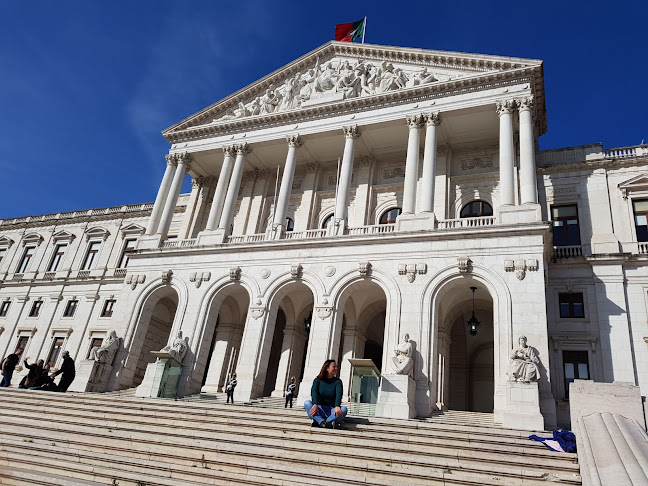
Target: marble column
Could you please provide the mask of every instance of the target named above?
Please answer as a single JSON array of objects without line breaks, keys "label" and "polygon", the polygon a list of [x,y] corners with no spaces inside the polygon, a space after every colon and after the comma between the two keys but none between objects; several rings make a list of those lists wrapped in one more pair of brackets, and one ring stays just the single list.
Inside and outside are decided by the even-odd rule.
[{"label": "marble column", "polygon": [[404,184],[403,201],[402,214],[414,214],[416,207],[416,197],[418,178],[420,131],[424,121],[422,115],[414,115],[406,117],[406,121],[409,128]]},{"label": "marble column", "polygon": [[150,218],[145,233],[147,235],[153,235],[156,233],[160,223],[161,213],[164,207],[164,204],[168,196],[169,190],[171,184],[176,163],[174,155],[168,154],[166,157],[167,164],[163,178],[157,194]]},{"label": "marble column", "polygon": [[440,114],[438,112],[425,115],[426,129],[422,175],[422,182],[420,202],[420,212],[433,212],[434,208],[434,199],[435,177],[437,153],[437,126],[441,124]]},{"label": "marble column", "polygon": [[284,392],[290,379],[289,375],[293,358],[294,360],[295,349],[294,345],[297,332],[295,325],[293,325],[284,329],[281,351],[274,390],[271,392],[271,396],[280,397],[284,396]]},{"label": "marble column", "polygon": [[233,330],[236,324],[231,324],[219,323],[216,329],[216,339],[214,345],[205,383],[201,390],[202,392],[213,393],[223,391],[222,388],[224,373],[228,369],[230,353],[232,346],[232,338]]},{"label": "marble column", "polygon": [[233,163],[234,148],[230,146],[228,147],[223,147],[224,158],[213,199],[208,218],[208,221],[205,229],[209,231],[215,230],[220,219],[226,196],[227,186],[231,176]]},{"label": "marble column", "polygon": [[189,169],[189,164],[190,156],[186,153],[181,154],[176,154],[176,159],[177,165],[165,204],[160,224],[156,233],[165,237],[167,236],[172,220],[177,202],[179,196],[186,171]]},{"label": "marble column", "polygon": [[228,187],[222,212],[219,224],[219,229],[223,229],[227,232],[229,232],[229,228],[232,222],[240,185],[242,179],[244,166],[245,158],[251,151],[248,144],[247,143],[235,146],[236,153],[237,153],[230,181]]},{"label": "marble column", "polygon": [[338,228],[337,233],[343,231],[346,226],[347,214],[349,199],[349,194],[353,170],[354,148],[355,141],[360,135],[360,131],[357,125],[344,127],[343,128],[345,139],[345,143],[343,156],[338,184],[336,205],[335,208],[335,224]]},{"label": "marble column", "polygon": [[298,134],[285,137],[288,143],[288,151],[282,177],[281,185],[275,210],[273,225],[277,235],[280,235],[286,223],[286,215],[291,194],[294,175],[296,164],[296,150],[303,144]]},{"label": "marble column", "polygon": [[514,150],[513,135],[512,114],[514,107],[514,100],[505,100],[497,103],[497,111],[500,122],[499,145],[499,162],[500,184],[500,206],[506,206],[514,205]]},{"label": "marble column", "polygon": [[519,101],[519,119],[520,153],[520,186],[521,204],[538,204],[535,153],[535,143],[533,117],[532,111],[533,105],[533,97],[529,96]]}]

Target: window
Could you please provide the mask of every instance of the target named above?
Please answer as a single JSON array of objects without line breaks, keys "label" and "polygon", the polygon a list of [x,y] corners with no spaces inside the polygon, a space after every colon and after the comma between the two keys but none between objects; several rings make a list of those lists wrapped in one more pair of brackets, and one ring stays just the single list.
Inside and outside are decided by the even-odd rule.
[{"label": "window", "polygon": [[38,300],[33,303],[33,304],[29,314],[29,317],[38,317],[41,308],[44,301]]},{"label": "window", "polygon": [[493,214],[492,206],[488,203],[480,200],[476,200],[471,202],[467,204],[461,209],[460,214],[460,218],[477,217],[488,216],[492,216]]},{"label": "window", "polygon": [[584,312],[583,293],[559,293],[560,318],[584,318]]},{"label": "window", "polygon": [[101,242],[91,242],[83,265],[81,270],[91,270],[96,262],[99,251],[101,246]]},{"label": "window", "polygon": [[576,205],[571,205],[567,206],[562,206],[552,207],[553,234],[554,246],[576,246],[581,244],[579,226],[577,207]]},{"label": "window", "polygon": [[129,239],[125,241],[125,242],[118,268],[126,268],[128,265],[130,257],[130,253],[135,249],[136,243],[136,239]]},{"label": "window", "polygon": [[387,210],[381,215],[379,220],[379,224],[391,224],[396,222],[396,218],[402,213],[402,209],[398,207],[394,207]]},{"label": "window", "polygon": [[92,337],[90,345],[86,359],[90,359],[90,355],[92,351],[95,347],[101,347],[101,346],[103,342],[103,338],[97,337]]},{"label": "window", "polygon": [[7,249],[5,248],[0,248],[0,264],[6,255]]},{"label": "window", "polygon": [[57,245],[53,256],[50,264],[48,268],[48,272],[55,272],[59,270],[61,262],[64,256],[67,249],[68,244],[60,244]]},{"label": "window", "polygon": [[285,231],[289,232],[294,230],[294,220],[288,217],[286,219],[285,227]]},{"label": "window", "polygon": [[34,255],[35,251],[35,247],[27,247],[19,264],[16,270],[16,273],[25,273],[29,267],[30,262]]},{"label": "window", "polygon": [[325,218],[323,222],[321,227],[322,229],[326,229],[329,225],[333,218],[334,214],[331,214]]},{"label": "window", "polygon": [[55,337],[47,361],[50,367],[54,367],[61,352],[64,341],[64,337]]},{"label": "window", "polygon": [[565,399],[569,399],[569,385],[576,379],[589,379],[588,351],[564,351],[563,353],[564,378],[565,382]]},{"label": "window", "polygon": [[0,317],[6,317],[8,313],[9,308],[11,303],[10,301],[5,301],[0,304]]},{"label": "window", "polygon": [[20,348],[22,348],[25,352],[26,350],[26,348],[29,341],[29,336],[24,336],[24,335],[19,337],[18,342],[15,349]]},{"label": "window", "polygon": [[113,309],[116,302],[116,300],[114,299],[110,299],[106,300],[102,311],[100,317],[111,317],[113,313]]},{"label": "window", "polygon": [[635,224],[637,239],[638,242],[644,242],[648,241],[648,200],[637,200],[633,201],[633,205]]},{"label": "window", "polygon": [[63,317],[73,317],[76,311],[78,304],[78,300],[71,300],[69,301],[68,301],[67,305],[63,314]]}]

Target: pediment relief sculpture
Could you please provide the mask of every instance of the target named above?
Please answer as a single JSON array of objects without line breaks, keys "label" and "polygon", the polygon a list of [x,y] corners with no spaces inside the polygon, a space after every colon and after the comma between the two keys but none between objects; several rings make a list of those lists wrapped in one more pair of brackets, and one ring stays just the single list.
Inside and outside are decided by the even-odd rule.
[{"label": "pediment relief sculpture", "polygon": [[374,95],[397,90],[412,88],[437,82],[444,82],[464,75],[430,70],[426,67],[397,64],[386,61],[368,61],[361,59],[352,60],[337,58],[322,63],[317,57],[314,67],[301,71],[266,89],[262,95],[254,97],[246,102],[240,101],[237,107],[231,109],[213,119],[213,123],[254,116],[288,111],[318,104]]}]

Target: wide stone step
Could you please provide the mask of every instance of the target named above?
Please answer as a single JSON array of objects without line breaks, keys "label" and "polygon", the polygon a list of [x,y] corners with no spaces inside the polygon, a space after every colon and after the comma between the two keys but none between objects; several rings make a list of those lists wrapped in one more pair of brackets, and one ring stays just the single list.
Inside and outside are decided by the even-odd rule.
[{"label": "wide stone step", "polygon": [[[53,414],[49,406],[31,404],[29,420],[38,417],[70,426],[107,427],[122,430],[176,435],[181,436],[190,433],[195,437],[203,436],[207,439],[235,445],[246,444],[254,446],[260,441],[270,447],[281,447],[288,436],[291,448],[307,447],[314,442],[321,447],[338,448],[342,439],[345,444],[381,455],[385,452],[384,435],[370,432],[355,433],[346,429],[342,436],[324,431],[315,435],[310,427],[291,430],[282,427],[272,428],[255,424],[233,426],[228,422],[217,424],[197,424],[193,421],[169,417],[128,416],[122,412],[95,409],[58,410]],[[390,440],[390,457],[401,453],[403,461],[409,457],[433,457],[438,460],[448,459],[465,461],[496,462],[514,467],[535,468],[550,471],[573,472],[579,470],[574,457],[571,462],[563,461],[564,454],[557,455],[545,449],[539,450],[499,444],[486,444],[479,442],[466,443],[449,438],[431,438],[426,441],[409,442],[406,437],[399,440]],[[6,403],[2,405],[9,421],[21,423],[22,407]]]},{"label": "wide stone step", "polygon": [[[0,467],[0,484],[8,486],[23,486],[27,485],[34,486],[50,486],[54,485],[61,486],[95,486],[101,484],[97,482],[70,478],[66,476],[55,474],[50,471],[41,472],[37,471],[38,465],[32,469],[26,469],[12,464],[7,467]],[[2,460],[3,455],[0,455],[0,464]]]}]

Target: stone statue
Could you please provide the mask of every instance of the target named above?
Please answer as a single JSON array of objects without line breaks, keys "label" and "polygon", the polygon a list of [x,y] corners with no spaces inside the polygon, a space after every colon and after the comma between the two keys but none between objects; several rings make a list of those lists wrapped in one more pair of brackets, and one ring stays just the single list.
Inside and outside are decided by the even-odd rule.
[{"label": "stone statue", "polygon": [[403,341],[394,351],[395,355],[392,359],[392,369],[396,374],[409,375],[412,369],[414,364],[412,356],[413,352],[413,347],[408,333],[403,334]]},{"label": "stone statue", "polygon": [[103,364],[112,365],[114,357],[120,345],[120,338],[118,338],[115,330],[111,330],[107,336],[104,339],[101,346],[97,346],[93,347],[90,353],[90,359]]},{"label": "stone statue", "polygon": [[527,383],[538,381],[539,375],[539,371],[538,366],[539,362],[538,354],[536,349],[527,345],[527,340],[526,336],[520,336],[519,341],[519,347],[511,352],[509,367],[507,373],[510,381],[517,381]]},{"label": "stone statue", "polygon": [[265,94],[261,98],[261,106],[260,113],[263,114],[273,113],[279,104],[279,100],[276,95],[274,91],[270,89],[266,89]]},{"label": "stone statue", "polygon": [[184,358],[188,349],[188,338],[182,338],[182,331],[178,331],[176,338],[171,345],[168,345],[161,349],[160,352],[164,352],[172,357],[181,364],[182,364]]}]

